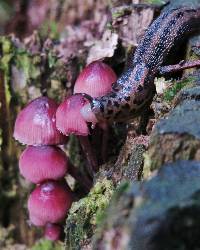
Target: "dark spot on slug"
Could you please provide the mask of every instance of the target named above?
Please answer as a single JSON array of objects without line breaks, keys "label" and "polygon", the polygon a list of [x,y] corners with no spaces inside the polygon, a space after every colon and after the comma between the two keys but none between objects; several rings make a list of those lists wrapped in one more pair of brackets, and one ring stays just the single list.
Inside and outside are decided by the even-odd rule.
[{"label": "dark spot on slug", "polygon": [[136,100],[136,98],[133,102],[134,104],[139,106],[140,105],[142,104],[144,100]]},{"label": "dark spot on slug", "polygon": [[127,92],[131,90],[131,87],[129,86],[127,87],[125,87],[125,91],[127,91]]},{"label": "dark spot on slug", "polygon": [[121,105],[116,101],[114,101],[114,105],[115,107],[119,107]]},{"label": "dark spot on slug", "polygon": [[112,88],[114,91],[118,91],[120,89],[118,83],[114,83],[112,86]]},{"label": "dark spot on slug", "polygon": [[112,101],[110,100],[108,100],[108,104],[106,105],[111,106],[112,106]]},{"label": "dark spot on slug", "polygon": [[177,18],[179,18],[184,16],[184,14],[185,13],[181,12],[177,14]]},{"label": "dark spot on slug", "polygon": [[127,103],[121,108],[125,109],[129,109],[130,107],[131,106]]},{"label": "dark spot on slug", "polygon": [[107,114],[109,115],[113,114],[113,110],[108,110]]},{"label": "dark spot on slug", "polygon": [[101,102],[100,104],[100,110],[103,114],[104,110],[104,106]]},{"label": "dark spot on slug", "polygon": [[121,111],[118,111],[114,116],[114,118],[118,118],[121,114]]},{"label": "dark spot on slug", "polygon": [[143,85],[144,87],[144,89],[148,89],[149,87],[149,82],[147,81],[145,81]]},{"label": "dark spot on slug", "polygon": [[130,101],[130,96],[128,96],[124,98],[126,101]]},{"label": "dark spot on slug", "polygon": [[117,94],[113,92],[113,93],[110,94],[111,99],[112,98],[114,98],[118,95]]},{"label": "dark spot on slug", "polygon": [[143,89],[143,88],[140,84],[137,89],[137,91],[141,92]]}]

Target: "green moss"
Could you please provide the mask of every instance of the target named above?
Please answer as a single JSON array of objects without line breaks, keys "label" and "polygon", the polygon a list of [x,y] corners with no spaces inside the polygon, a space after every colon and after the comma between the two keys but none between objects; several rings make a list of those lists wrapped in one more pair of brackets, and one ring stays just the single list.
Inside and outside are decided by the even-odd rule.
[{"label": "green moss", "polygon": [[68,216],[66,223],[65,234],[66,232],[66,249],[70,250],[71,249],[80,249],[81,245],[86,240],[90,238],[93,234],[97,224],[99,223],[103,216],[103,213],[108,204],[113,193],[114,187],[112,181],[105,179],[104,178],[101,182],[97,182],[96,184],[90,192],[87,197],[84,198],[77,202],[73,203]]},{"label": "green moss", "polygon": [[[45,62],[40,54],[36,53],[32,53],[24,48],[20,46],[18,47],[11,36],[2,36],[0,39],[0,44],[2,47],[2,56],[0,59],[0,69],[2,69],[4,73],[6,94],[8,92],[7,100],[10,101],[11,96],[17,100],[18,104],[22,104],[22,106],[26,103],[31,99],[38,97],[41,93],[42,84],[41,79],[45,78],[45,82],[48,82],[47,91],[50,97],[55,99],[59,101],[63,93],[64,87],[62,83],[66,81],[65,67],[62,61],[58,59],[54,52],[51,48],[47,51],[47,49],[45,52],[47,56],[47,62]],[[38,44],[43,44],[39,35],[35,37]]]},{"label": "green moss", "polygon": [[56,58],[55,54],[50,51],[48,54],[48,58],[49,68],[50,68],[54,67],[57,61],[57,56]]},{"label": "green moss", "polygon": [[[34,87],[40,89],[40,77],[41,73],[40,66],[40,56],[36,55],[31,55],[24,49],[16,47],[10,36],[2,36],[0,39],[0,43],[2,47],[2,56],[0,60],[0,67],[4,73],[6,96],[8,103],[10,102],[11,95],[14,99],[16,95],[18,102],[26,103],[29,98],[28,89],[27,87],[31,85],[34,81]],[[11,71],[15,68],[15,72]],[[15,82],[11,81],[14,78]]]},{"label": "green moss", "polygon": [[44,240],[41,240],[32,247],[31,250],[62,250],[63,248],[61,244],[52,242],[52,241],[47,240],[43,239]]},{"label": "green moss", "polygon": [[16,50],[16,54],[15,59],[16,65],[18,69],[22,69],[24,72],[27,79],[27,80],[32,79],[37,79],[40,75],[41,73],[39,69],[40,64],[41,60],[42,59],[38,56],[33,56],[29,54],[25,51],[23,52]]},{"label": "green moss", "polygon": [[[92,239],[93,244],[99,240],[100,238],[101,240],[102,233],[108,230],[113,226],[113,222],[117,220],[119,221],[123,221],[126,219],[126,215],[122,213],[121,212],[120,208],[121,206],[125,206],[124,201],[120,199],[125,195],[125,194],[129,189],[131,185],[131,183],[127,181],[125,181],[120,184],[115,191],[107,207],[104,211],[104,213],[101,219],[102,220],[98,222],[95,234]],[[113,208],[115,208],[117,212],[118,210],[119,208],[119,212],[113,213]]]},{"label": "green moss", "polygon": [[101,225],[105,223],[106,220],[107,222],[107,210],[108,209],[114,204],[118,202],[118,201],[122,195],[124,193],[129,189],[130,185],[130,183],[126,181],[124,182],[123,182],[118,186],[114,192],[107,208],[107,209],[104,209],[104,211],[100,214],[98,219],[97,221],[98,231],[101,230]]},{"label": "green moss", "polygon": [[2,55],[0,59],[0,69],[3,70],[4,74],[5,88],[6,94],[6,98],[8,105],[9,105],[11,97],[10,91],[11,91],[9,86],[10,74],[10,63],[13,57],[14,53],[13,47],[11,42],[9,38],[7,37],[0,37],[0,43],[2,47]]},{"label": "green moss", "polygon": [[175,82],[174,85],[173,85],[164,92],[164,100],[170,102],[171,102],[177,93],[182,89],[187,86],[189,86],[193,84],[196,80],[197,79],[193,76],[191,76],[187,78],[182,80],[182,81]]},{"label": "green moss", "polygon": [[6,37],[2,36],[0,39],[0,40],[2,44],[2,50],[4,54],[11,54],[9,53],[13,52],[13,48],[12,43],[8,37]]},{"label": "green moss", "polygon": [[48,38],[53,39],[58,39],[59,37],[58,27],[57,23],[51,20],[52,21],[48,20],[43,23],[41,27],[39,32],[40,32],[41,37],[45,39],[48,37]]}]

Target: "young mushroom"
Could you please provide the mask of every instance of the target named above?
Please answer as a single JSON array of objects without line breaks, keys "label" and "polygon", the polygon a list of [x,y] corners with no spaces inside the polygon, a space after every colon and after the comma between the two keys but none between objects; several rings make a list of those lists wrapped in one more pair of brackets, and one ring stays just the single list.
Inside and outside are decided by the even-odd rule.
[{"label": "young mushroom", "polygon": [[92,97],[99,97],[104,95],[110,92],[112,88],[112,84],[117,80],[117,77],[115,73],[110,66],[100,61],[94,61],[85,67],[81,73],[79,75],[75,83],[74,88],[74,93],[85,93],[91,96]]},{"label": "young mushroom", "polygon": [[55,101],[47,97],[40,97],[35,99],[28,104],[25,108],[21,110],[17,117],[15,124],[14,131],[14,138],[23,144],[32,145],[53,145],[62,144],[66,142],[66,137],[59,132],[56,127],[56,123],[55,116],[58,105],[55,102]]},{"label": "young mushroom", "polygon": [[59,106],[56,113],[56,125],[58,130],[65,135],[74,134],[83,136],[87,136],[89,134],[89,130],[86,122],[82,116],[80,112],[81,108],[88,102],[80,95],[75,95],[65,99]]},{"label": "young mushroom", "polygon": [[36,184],[41,183],[47,180],[58,180],[64,177],[68,169],[68,159],[64,152],[58,147],[54,146],[48,146],[44,145],[46,146],[28,146],[23,152],[20,157],[19,162],[19,167],[21,175],[26,179],[31,182]]},{"label": "young mushroom", "polygon": [[46,239],[53,241],[59,240],[60,239],[61,231],[61,226],[56,224],[48,223],[45,226],[44,235]]},{"label": "young mushroom", "polygon": [[82,95],[73,95],[63,101],[58,108],[56,114],[56,123],[57,129],[65,135],[74,134],[78,136],[80,140],[83,149],[86,154],[89,163],[88,170],[89,175],[93,176],[93,171],[97,171],[97,162],[95,156],[88,139],[89,131],[87,123],[80,112],[81,109],[87,102],[83,97]]},{"label": "young mushroom", "polygon": [[[87,94],[93,98],[98,97],[100,97],[110,92],[112,88],[113,83],[117,80],[117,77],[115,73],[110,66],[100,61],[94,61],[85,67],[81,73],[79,75],[75,83],[74,88],[74,94],[81,93]],[[90,104],[88,102],[81,108],[81,113],[86,121],[90,122],[94,125],[98,122],[94,114],[92,113]]]},{"label": "young mushroom", "polygon": [[80,184],[87,193],[91,187],[91,183],[89,181],[85,176],[81,175],[76,167],[71,164],[68,158],[64,152],[59,147],[55,146],[49,146],[45,145],[43,146],[28,146],[22,153],[19,159],[19,164],[20,174],[27,180],[35,184],[39,184],[48,180],[58,180],[63,178],[68,173]]},{"label": "young mushroom", "polygon": [[58,182],[52,181],[48,181],[36,187],[30,195],[28,201],[28,205],[29,215],[31,223],[35,225],[36,226],[43,226],[47,224],[48,223],[59,223],[65,218],[68,211],[71,206],[72,202],[72,194],[70,190],[67,185],[62,184]]}]

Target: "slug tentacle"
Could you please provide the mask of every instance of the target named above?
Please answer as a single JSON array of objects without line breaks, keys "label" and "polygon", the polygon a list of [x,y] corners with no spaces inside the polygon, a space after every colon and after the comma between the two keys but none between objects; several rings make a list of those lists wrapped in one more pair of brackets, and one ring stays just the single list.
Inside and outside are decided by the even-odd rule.
[{"label": "slug tentacle", "polygon": [[124,72],[113,86],[112,91],[108,94],[99,98],[90,99],[86,97],[91,103],[91,110],[99,121],[105,120],[110,121],[120,121],[129,120],[141,114],[147,105],[151,104],[155,91],[154,80],[166,56],[170,51],[174,44],[182,38],[185,34],[187,32],[193,29],[198,21],[200,21],[200,8],[180,7],[182,8],[169,9],[164,12],[151,24],[137,48],[134,55],[132,57],[132,65]]}]

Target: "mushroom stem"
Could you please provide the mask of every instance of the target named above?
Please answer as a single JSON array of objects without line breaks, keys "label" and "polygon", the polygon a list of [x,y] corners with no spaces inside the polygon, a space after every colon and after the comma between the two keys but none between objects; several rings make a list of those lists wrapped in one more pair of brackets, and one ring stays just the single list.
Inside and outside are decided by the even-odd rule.
[{"label": "mushroom stem", "polygon": [[88,136],[78,136],[81,146],[86,156],[88,163],[87,172],[88,170],[89,175],[93,178],[95,173],[98,171],[98,164],[97,159],[93,150],[91,146],[91,144],[89,140]]},{"label": "mushroom stem", "polygon": [[85,192],[88,193],[90,190],[92,186],[92,182],[87,176],[82,174],[77,167],[76,167],[70,162],[69,161],[68,172],[80,185],[81,186],[83,187]]}]

